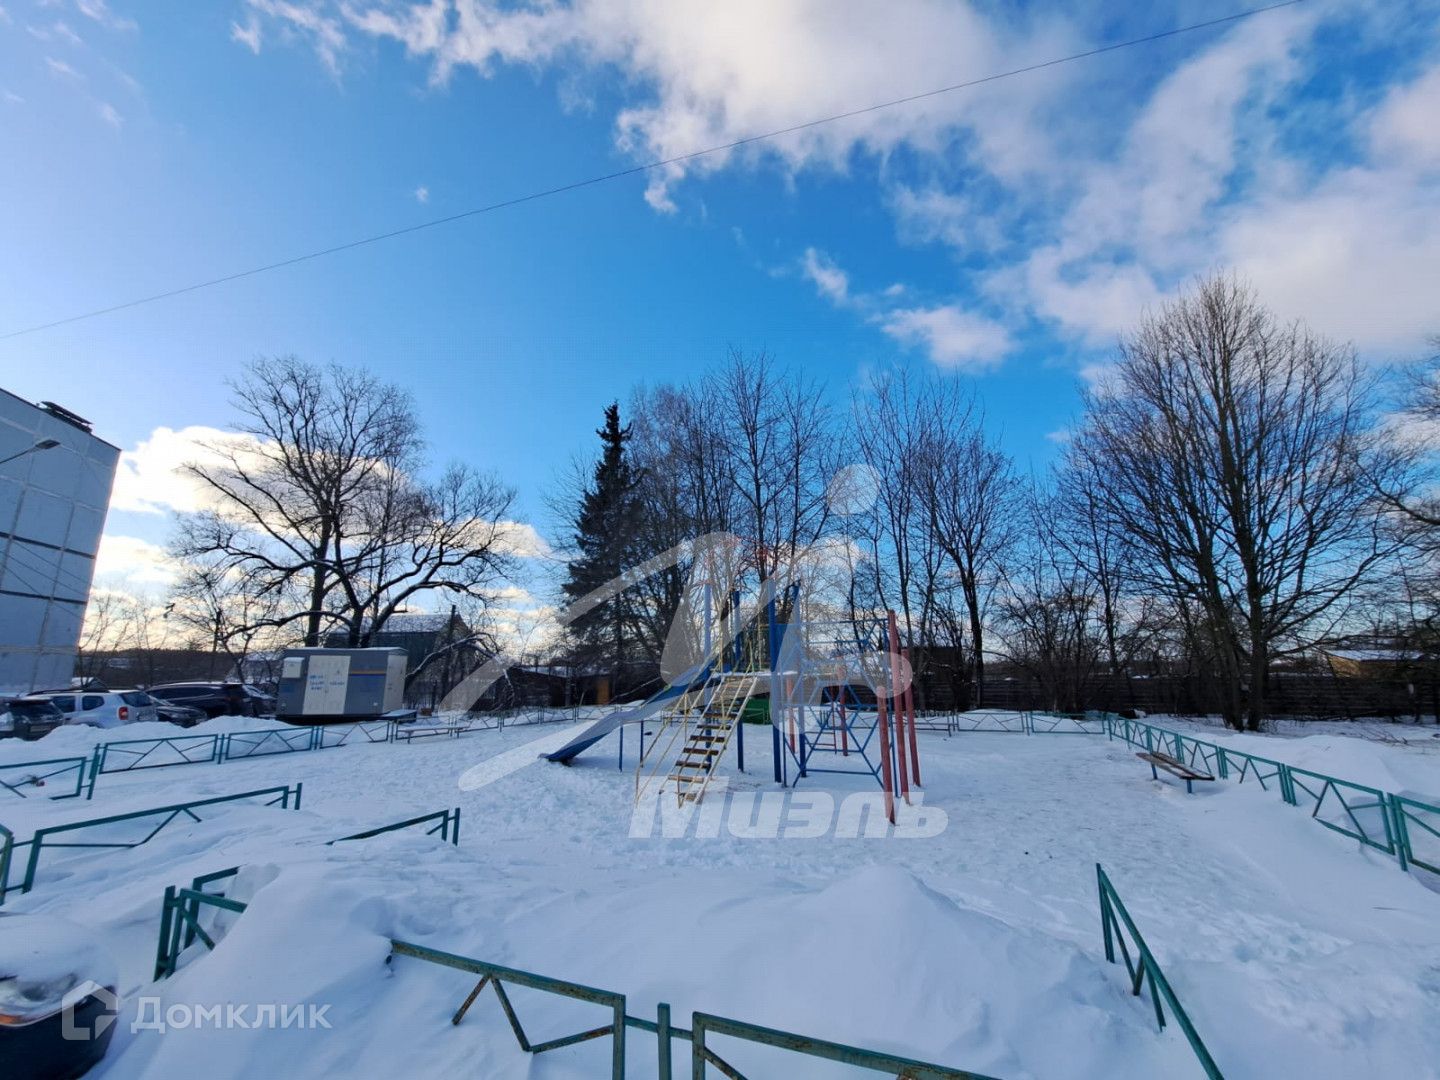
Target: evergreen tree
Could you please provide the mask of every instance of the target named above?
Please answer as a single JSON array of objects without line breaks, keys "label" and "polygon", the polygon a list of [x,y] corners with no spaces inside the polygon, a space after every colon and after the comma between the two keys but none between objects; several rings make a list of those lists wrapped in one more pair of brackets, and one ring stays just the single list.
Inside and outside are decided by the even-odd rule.
[{"label": "evergreen tree", "polygon": [[[601,438],[602,452],[590,484],[583,493],[574,522],[574,541],[578,553],[568,566],[569,577],[562,588],[568,600],[575,601],[619,577],[633,564],[641,509],[637,491],[639,479],[631,465],[627,447],[631,437],[631,426],[622,426],[618,402],[606,407],[604,426],[595,433]],[[634,620],[629,596],[623,592],[580,616],[569,626],[579,657],[589,663],[606,665],[612,672],[612,694],[620,693],[626,664],[633,649],[631,629]]]}]

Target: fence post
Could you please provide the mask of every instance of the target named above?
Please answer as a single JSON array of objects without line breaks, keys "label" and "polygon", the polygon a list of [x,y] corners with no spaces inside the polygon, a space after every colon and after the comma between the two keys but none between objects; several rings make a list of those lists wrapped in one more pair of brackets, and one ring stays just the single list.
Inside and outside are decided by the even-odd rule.
[{"label": "fence post", "polygon": [[1097,883],[1101,913],[1104,948],[1107,961],[1111,963],[1115,963],[1113,934],[1111,924],[1113,917],[1110,908],[1110,903],[1105,886],[1106,883],[1101,865],[1096,863]]},{"label": "fence post", "polygon": [[614,1004],[614,1027],[612,1057],[612,1068],[613,1080],[625,1080],[626,1046],[626,1004],[623,996]]},{"label": "fence post", "polygon": [[668,1003],[662,1002],[657,1005],[658,1080],[672,1080],[672,1056],[670,1007]]},{"label": "fence post", "polygon": [[171,928],[176,890],[175,885],[166,886],[162,907],[162,916],[160,932],[157,947],[154,979],[156,981],[170,974],[169,944],[171,936]]},{"label": "fence post", "polygon": [[700,1015],[692,1013],[692,1080],[705,1080],[706,1074],[706,1053],[704,1021]]},{"label": "fence post", "polygon": [[1394,844],[1401,870],[1408,871],[1410,859],[1408,828],[1404,819],[1404,811],[1397,797],[1388,794],[1385,801],[1389,822],[1388,827],[1393,824]]}]

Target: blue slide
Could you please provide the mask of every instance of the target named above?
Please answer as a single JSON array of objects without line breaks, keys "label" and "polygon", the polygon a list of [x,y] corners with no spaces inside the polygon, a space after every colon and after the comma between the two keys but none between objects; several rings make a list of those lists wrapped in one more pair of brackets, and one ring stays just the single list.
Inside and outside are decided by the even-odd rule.
[{"label": "blue slide", "polygon": [[657,714],[667,705],[682,695],[705,684],[710,677],[714,666],[713,662],[692,668],[644,702],[626,709],[619,710],[597,721],[559,749],[545,756],[546,760],[568,764],[578,755],[624,724],[641,722]]}]

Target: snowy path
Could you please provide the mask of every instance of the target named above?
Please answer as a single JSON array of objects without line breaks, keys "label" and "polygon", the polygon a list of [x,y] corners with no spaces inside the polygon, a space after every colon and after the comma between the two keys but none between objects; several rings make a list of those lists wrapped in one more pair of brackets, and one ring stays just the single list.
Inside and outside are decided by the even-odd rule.
[{"label": "snowy path", "polygon": [[[936,837],[836,838],[630,835],[633,770],[617,771],[612,739],[570,768],[535,762],[473,791],[458,786],[469,768],[507,751],[525,763],[531,740],[556,736],[542,726],[405,745],[369,745],[101,778],[92,814],[303,780],[303,812],[243,808],[126,853],[73,860],[6,910],[51,910],[106,930],[133,988],[147,980],[163,886],[239,862],[252,866],[237,888],[254,901],[213,955],[201,957],[160,989],[167,1001],[332,1002],[333,1031],[122,1032],[101,1076],[440,1075],[559,1077],[599,1075],[609,1052],[598,1042],[529,1061],[515,1047],[494,1000],[485,997],[459,1029],[447,1022],[470,980],[408,960],[385,966],[383,934],[625,992],[633,1015],[669,1000],[681,1024],[693,1008],[957,1065],[1001,1077],[1153,1078],[1201,1075],[1175,1026],[1157,1034],[1148,1001],[1129,998],[1122,968],[1103,963],[1093,867],[1102,862],[1227,1077],[1440,1077],[1440,894],[1253,786],[1156,784],[1130,748],[1092,736],[921,733],[926,807],[943,809],[949,825]],[[352,830],[459,804],[465,820],[460,850],[404,833],[326,849],[322,841]],[[543,1037],[595,1023],[594,1015],[526,994],[515,1003]],[[770,791],[768,744],[751,738],[748,777],[730,775],[731,811]],[[859,1075],[779,1061],[751,1047],[735,1055],[761,1076]],[[854,779],[814,776],[799,787],[805,812],[816,794],[870,790]],[[653,1076],[653,1039],[632,1032],[630,1076]],[[24,822],[77,812],[60,803],[23,807]]]}]

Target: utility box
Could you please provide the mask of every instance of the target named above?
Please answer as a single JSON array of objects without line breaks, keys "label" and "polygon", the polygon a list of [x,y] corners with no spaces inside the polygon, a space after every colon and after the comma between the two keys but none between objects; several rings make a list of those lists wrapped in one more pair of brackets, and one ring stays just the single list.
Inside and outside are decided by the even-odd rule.
[{"label": "utility box", "polygon": [[315,724],[336,723],[378,718],[402,708],[408,660],[405,650],[398,648],[316,648],[285,649],[276,700],[276,718],[294,724]]}]

